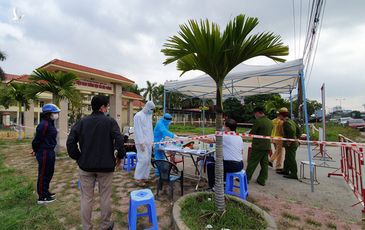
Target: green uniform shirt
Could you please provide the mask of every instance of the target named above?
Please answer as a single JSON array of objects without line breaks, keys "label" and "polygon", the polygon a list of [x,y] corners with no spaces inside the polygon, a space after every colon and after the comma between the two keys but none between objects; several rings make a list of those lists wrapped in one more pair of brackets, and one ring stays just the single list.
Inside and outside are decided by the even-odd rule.
[{"label": "green uniform shirt", "polygon": [[[253,134],[267,136],[271,136],[272,128],[272,121],[265,116],[262,117],[257,119],[253,126],[250,132],[250,134]],[[271,140],[267,139],[262,139],[254,138],[252,142],[252,148],[256,150],[270,150],[271,148]]]},{"label": "green uniform shirt", "polygon": [[[301,131],[298,125],[293,120],[289,119],[285,121],[284,120],[283,129],[283,136],[284,138],[299,139],[300,135],[301,135]],[[293,143],[295,143],[290,141],[289,140],[288,144]]]}]

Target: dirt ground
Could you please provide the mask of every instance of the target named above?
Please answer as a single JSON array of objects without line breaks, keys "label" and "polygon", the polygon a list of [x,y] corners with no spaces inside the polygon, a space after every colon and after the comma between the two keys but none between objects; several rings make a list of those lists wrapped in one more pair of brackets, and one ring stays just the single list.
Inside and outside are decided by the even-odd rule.
[{"label": "dirt ground", "polygon": [[[342,177],[327,177],[327,173],[334,170],[325,168],[317,168],[319,185],[314,185],[314,192],[311,192],[310,185],[294,180],[288,180],[275,173],[273,169],[269,169],[269,178],[265,187],[259,186],[254,180],[249,183],[249,200],[267,211],[277,222],[280,229],[361,229],[361,205],[350,207],[358,201]],[[47,206],[54,210],[56,215],[67,229],[81,229],[79,214],[80,206],[80,193],[77,187],[78,171],[76,163],[69,158],[65,157],[56,161],[56,168],[54,177],[51,183],[51,191],[57,192],[57,201]],[[112,218],[116,223],[115,229],[127,229],[127,219],[129,204],[129,193],[134,190],[140,189],[133,180],[133,175],[122,170],[115,173],[113,184],[112,204],[113,210]],[[6,157],[6,164],[17,169],[21,174],[29,176],[35,183],[36,179],[37,161],[29,154],[30,144],[20,144],[18,145],[10,145],[2,151]],[[165,190],[156,198],[158,220],[160,229],[172,229],[171,215],[172,209],[172,203],[169,198],[168,186],[164,186]],[[94,204],[93,220],[95,229],[99,226],[100,212],[97,188]],[[329,154],[337,161],[328,163],[335,167],[338,166],[339,151],[335,148],[329,148]],[[192,180],[186,179],[184,185],[184,193],[193,192],[196,182]],[[307,159],[306,147],[304,146],[299,149],[297,154],[298,166],[300,161]],[[139,228],[148,227],[147,218],[142,217],[138,224]],[[185,172],[195,173],[190,163],[187,159]],[[180,197],[180,190],[177,184],[175,190],[174,201]],[[154,180],[149,186],[155,194],[156,188]],[[200,182],[200,189],[204,190],[207,186],[206,182]],[[258,173],[259,167],[252,178],[255,179]],[[154,175],[151,169],[151,177]]]}]

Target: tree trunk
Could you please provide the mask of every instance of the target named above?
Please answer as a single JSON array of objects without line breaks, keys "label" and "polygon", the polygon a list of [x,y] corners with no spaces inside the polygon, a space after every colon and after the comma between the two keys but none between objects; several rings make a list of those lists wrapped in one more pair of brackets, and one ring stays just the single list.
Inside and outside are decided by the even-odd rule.
[{"label": "tree trunk", "polygon": [[[218,212],[224,212],[225,208],[224,195],[223,170],[223,136],[221,135],[217,135],[216,138],[216,148],[215,171],[215,204]],[[216,99],[216,130],[218,131],[222,131],[222,88],[223,82],[217,82]]]},{"label": "tree trunk", "polygon": [[18,120],[18,125],[19,129],[18,134],[18,140],[22,140],[22,124],[21,119],[22,115],[21,117],[22,109],[22,103],[20,102],[18,102],[18,109],[19,113]]}]

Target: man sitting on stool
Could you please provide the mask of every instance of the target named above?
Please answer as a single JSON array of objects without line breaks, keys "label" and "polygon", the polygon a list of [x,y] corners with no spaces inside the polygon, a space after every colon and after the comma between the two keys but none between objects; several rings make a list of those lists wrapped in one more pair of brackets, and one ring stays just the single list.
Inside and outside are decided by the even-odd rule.
[{"label": "man sitting on stool", "polygon": [[[223,135],[223,155],[224,177],[224,181],[226,177],[226,173],[237,172],[241,171],[243,168],[243,152],[244,146],[242,138],[240,136],[228,135]],[[206,160],[212,162],[207,164],[207,168],[208,178],[209,189],[214,190],[215,178],[215,168],[214,157],[209,157],[211,158]],[[237,124],[235,120],[228,118],[225,122],[224,127],[224,131],[228,132],[233,131],[231,132],[236,132]]]}]

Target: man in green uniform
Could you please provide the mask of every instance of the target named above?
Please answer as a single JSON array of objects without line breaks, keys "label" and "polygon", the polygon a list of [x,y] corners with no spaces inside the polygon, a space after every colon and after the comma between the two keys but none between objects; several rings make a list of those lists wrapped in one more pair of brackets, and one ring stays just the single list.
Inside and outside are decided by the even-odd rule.
[{"label": "man in green uniform", "polygon": [[[248,160],[248,164],[246,170],[248,180],[250,180],[259,162],[261,167],[260,173],[257,179],[257,183],[264,186],[266,181],[268,177],[268,153],[271,149],[271,139],[264,139],[254,138],[252,142],[252,150],[250,158]],[[257,107],[254,109],[254,113],[256,120],[250,132],[250,134],[262,135],[266,136],[270,136],[272,131],[272,124],[271,120],[266,117],[264,111],[263,107]]]},{"label": "man in green uniform", "polygon": [[[285,158],[283,171],[277,173],[282,174],[283,174],[285,178],[294,179],[298,179],[297,172],[296,151],[299,145],[299,143],[298,142],[290,141],[284,141],[284,146],[286,154],[285,153]],[[280,112],[280,118],[284,120],[283,127],[283,137],[286,138],[295,139],[299,139],[300,135],[301,135],[301,131],[298,125],[292,120],[288,117],[288,112]]]}]

